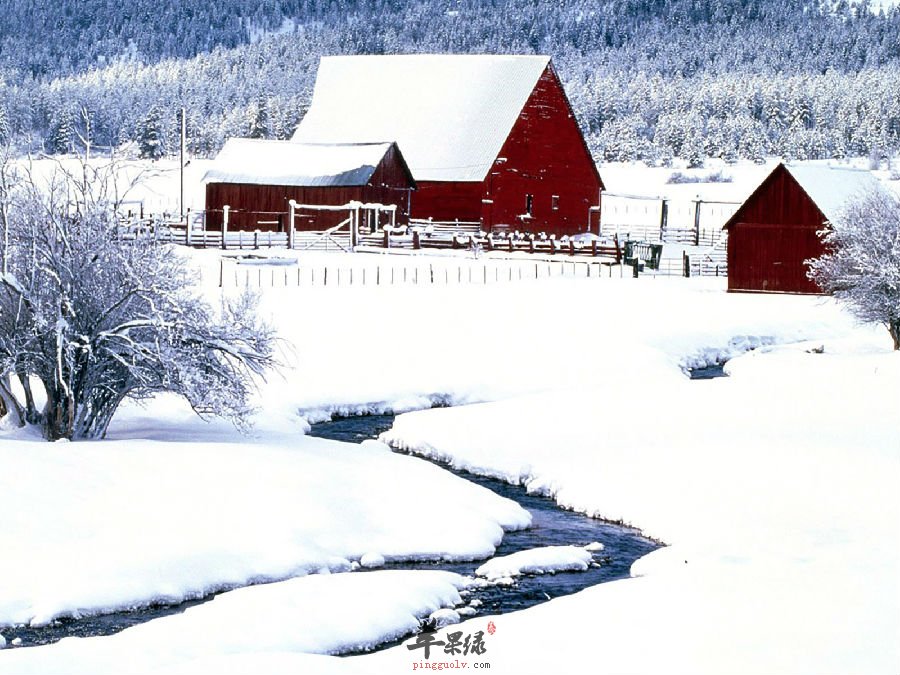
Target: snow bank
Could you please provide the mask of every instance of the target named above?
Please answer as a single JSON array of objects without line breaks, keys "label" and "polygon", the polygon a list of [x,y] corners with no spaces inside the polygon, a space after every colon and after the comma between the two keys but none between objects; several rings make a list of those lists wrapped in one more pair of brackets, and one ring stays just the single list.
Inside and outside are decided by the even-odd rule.
[{"label": "snow bank", "polygon": [[[174,667],[213,654],[303,652],[307,654],[333,654],[365,650],[414,632],[422,618],[460,603],[459,589],[466,587],[462,576],[440,571],[381,571],[377,572],[309,576],[271,584],[239,589],[219,596],[209,602],[189,608],[184,613],[164,617],[108,637],[87,639],[67,639],[55,644],[38,648],[7,650],[0,664],[0,671],[20,673],[104,673],[145,672]],[[308,657],[304,671],[320,672],[319,660]],[[203,672],[190,667],[183,672]]]},{"label": "snow bank", "polygon": [[[51,444],[35,440],[5,440],[0,448],[0,509],[5,553],[0,557],[0,624],[19,623],[43,624],[60,616],[100,612],[154,602],[173,602],[261,580],[281,579],[311,573],[347,570],[367,553],[376,552],[385,559],[473,559],[491,556],[505,529],[527,527],[531,516],[516,504],[415,458],[396,455],[374,441],[362,447],[295,435],[243,443],[232,431],[232,442],[118,440],[100,443]],[[202,438],[203,424],[193,421],[194,434]]]},{"label": "snow bank", "polygon": [[494,557],[476,569],[475,574],[493,580],[530,574],[541,574],[568,571],[587,571],[592,561],[592,554],[585,549],[572,546],[549,546],[521,551],[506,556]]}]

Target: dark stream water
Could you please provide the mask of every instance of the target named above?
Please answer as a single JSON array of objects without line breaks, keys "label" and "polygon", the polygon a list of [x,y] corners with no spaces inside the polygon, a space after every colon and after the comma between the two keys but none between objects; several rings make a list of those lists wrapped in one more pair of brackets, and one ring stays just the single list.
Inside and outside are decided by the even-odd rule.
[{"label": "dark stream water", "polygon": [[689,372],[690,379],[701,380],[711,379],[721,377],[727,377],[727,375],[724,371],[725,363],[721,363],[699,368],[690,369]]},{"label": "dark stream water", "polygon": [[[517,502],[532,514],[532,526],[526,530],[506,533],[495,555],[500,556],[532,548],[555,545],[583,546],[597,541],[604,544],[603,550],[593,552],[594,564],[586,572],[566,572],[518,577],[512,586],[493,585],[471,591],[466,598],[479,614],[499,614],[518,610],[604,582],[627,577],[632,563],[660,545],[643,537],[635,530],[560,509],[551,499],[528,494],[524,487],[443,467],[447,470]],[[131,626],[182,611],[213,598],[215,594],[173,605],[159,605],[102,615],[75,619],[61,619],[42,627],[21,626],[4,628],[2,633],[13,648],[54,643],[66,637],[88,637],[114,634]],[[346,418],[314,425],[309,435],[354,443],[375,437],[392,426],[393,415]],[[474,571],[483,561],[471,562],[428,562],[388,564],[379,569],[440,569],[474,577]]]}]

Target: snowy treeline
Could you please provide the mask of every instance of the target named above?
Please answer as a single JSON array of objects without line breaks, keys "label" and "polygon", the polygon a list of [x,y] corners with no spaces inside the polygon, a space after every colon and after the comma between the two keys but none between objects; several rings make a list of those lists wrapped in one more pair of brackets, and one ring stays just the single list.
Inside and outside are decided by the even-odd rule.
[{"label": "snowy treeline", "polygon": [[287,138],[308,106],[319,55],[339,53],[453,52],[546,53],[552,55],[593,148],[602,158],[664,161],[672,155],[698,161],[705,156],[757,158],[766,152],[801,158],[853,154],[892,154],[900,144],[900,10],[872,13],[866,5],[793,3],[786,0],[716,0],[624,0],[555,2],[550,0],[340,0],[291,0],[217,3],[179,2],[130,1],[126,9],[97,1],[56,0],[37,9],[9,0],[0,38],[7,68],[0,86],[0,136],[13,137],[25,148],[67,152],[89,123],[94,145],[116,146],[133,140],[146,157],[175,150],[178,108],[188,109],[191,151],[213,154],[229,135]]},{"label": "snowy treeline", "polygon": [[761,160],[767,155],[778,155],[792,160],[854,156],[889,157],[900,148],[900,67],[888,66],[855,73],[800,74],[776,78],[769,75],[723,74],[690,78],[637,75],[629,79],[616,74],[590,76],[585,83],[569,83],[569,90],[581,124],[585,127],[591,148],[601,158],[612,161],[642,159],[662,163],[676,155],[698,166],[705,157]]}]

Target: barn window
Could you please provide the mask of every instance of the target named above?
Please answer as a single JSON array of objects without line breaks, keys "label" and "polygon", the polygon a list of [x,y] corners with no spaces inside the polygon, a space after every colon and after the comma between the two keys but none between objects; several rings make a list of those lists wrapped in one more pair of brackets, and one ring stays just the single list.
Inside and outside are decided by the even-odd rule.
[{"label": "barn window", "polygon": [[525,210],[528,215],[533,215],[533,194],[526,194],[526,203]]},{"label": "barn window", "polygon": [[552,195],[551,198],[551,209],[556,212],[559,208],[559,196],[557,195]]}]

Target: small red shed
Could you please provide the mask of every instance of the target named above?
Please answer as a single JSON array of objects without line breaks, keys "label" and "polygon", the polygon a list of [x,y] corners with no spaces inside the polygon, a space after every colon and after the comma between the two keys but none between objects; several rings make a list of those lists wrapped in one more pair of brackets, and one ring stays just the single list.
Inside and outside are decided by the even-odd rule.
[{"label": "small red shed", "polygon": [[[418,188],[411,201],[411,217],[480,222],[484,230],[500,229],[567,234],[589,231],[592,207],[599,207],[602,182],[558,77],[548,56],[472,55],[389,55],[381,56],[337,56],[321,58],[311,106],[293,137],[298,142],[395,140],[406,157]],[[405,93],[399,101],[394,93],[399,87]],[[598,215],[593,215],[593,230],[599,226]]]},{"label": "small red shed", "polygon": [[[291,199],[302,205],[344,205],[352,201],[397,206],[397,222],[408,222],[410,192],[415,189],[415,182],[396,144],[391,142],[369,143],[313,144],[266,140],[232,138],[228,140],[204,178],[206,191],[207,229],[221,231],[224,205],[229,206],[229,230],[284,231]],[[294,229],[310,231],[325,230],[347,218],[347,212],[298,209]]]},{"label": "small red shed", "polygon": [[728,233],[728,291],[816,294],[821,290],[807,277],[806,260],[821,256],[825,249],[817,233],[851,199],[866,191],[881,188],[877,180],[869,171],[818,165],[791,165],[779,164],[762,182],[724,225]]}]

